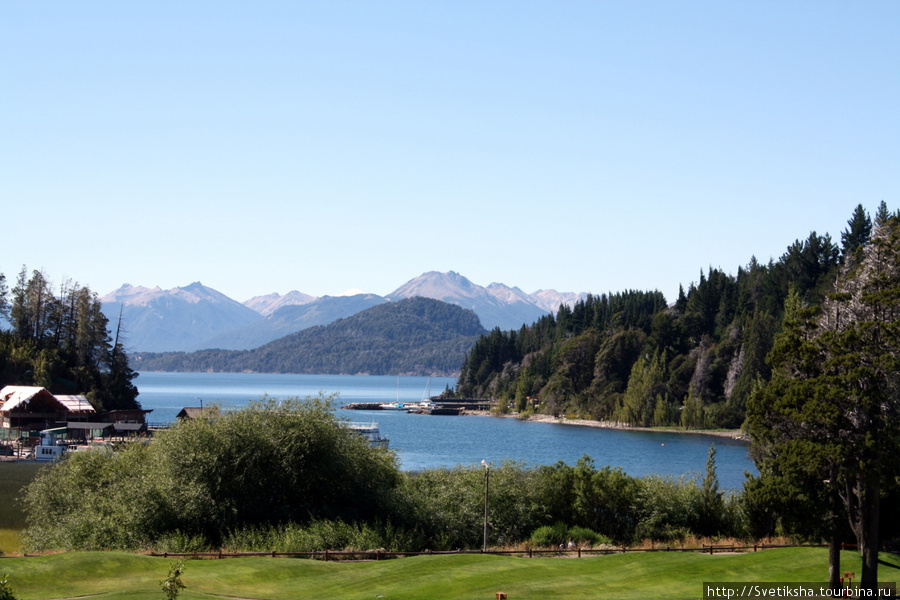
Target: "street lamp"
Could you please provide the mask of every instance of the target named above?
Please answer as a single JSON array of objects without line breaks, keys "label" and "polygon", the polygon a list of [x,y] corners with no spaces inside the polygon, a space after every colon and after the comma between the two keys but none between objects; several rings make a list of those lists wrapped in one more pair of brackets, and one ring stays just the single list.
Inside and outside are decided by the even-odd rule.
[{"label": "street lamp", "polygon": [[482,459],[481,463],[485,470],[485,485],[484,508],[484,525],[483,548],[483,552],[487,552],[488,528],[488,501],[489,479],[490,468],[486,461]]}]

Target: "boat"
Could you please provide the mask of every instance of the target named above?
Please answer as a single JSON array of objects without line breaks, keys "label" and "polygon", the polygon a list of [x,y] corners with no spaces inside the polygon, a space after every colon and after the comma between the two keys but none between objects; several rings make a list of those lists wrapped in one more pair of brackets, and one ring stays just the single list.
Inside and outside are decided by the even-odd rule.
[{"label": "boat", "polygon": [[399,402],[393,402],[391,403],[380,404],[379,406],[381,410],[393,410],[402,411],[407,410],[406,404]]},{"label": "boat", "polygon": [[360,434],[372,445],[379,447],[387,448],[389,444],[389,439],[381,434],[377,423],[373,422],[369,423],[350,422],[346,424],[350,429]]},{"label": "boat", "polygon": [[397,398],[395,402],[378,404],[381,410],[388,410],[403,411],[407,410],[405,403],[400,402],[399,398],[400,396],[400,380],[398,375],[397,380]]},{"label": "boat", "polygon": [[430,387],[431,377],[429,377],[426,383],[426,386],[421,401],[410,405],[407,412],[419,414],[430,414],[439,407],[431,398]]}]

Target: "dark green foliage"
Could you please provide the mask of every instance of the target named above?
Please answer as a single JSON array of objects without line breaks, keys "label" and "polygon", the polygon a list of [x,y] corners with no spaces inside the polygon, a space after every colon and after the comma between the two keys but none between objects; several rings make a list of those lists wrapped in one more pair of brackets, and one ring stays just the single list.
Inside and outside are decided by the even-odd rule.
[{"label": "dark green foliage", "polygon": [[450,304],[430,299],[417,297],[379,305],[328,325],[310,328],[285,337],[255,349],[246,351],[207,350],[191,353],[142,354],[136,363],[141,370],[237,372],[367,374],[379,375],[396,374],[440,375],[456,372],[465,355],[478,335],[484,332],[476,315],[472,312]]},{"label": "dark green foliage", "polygon": [[[799,513],[821,518],[823,513],[843,513],[855,535],[863,556],[862,582],[869,585],[876,580],[882,494],[895,485],[900,471],[900,401],[898,397],[900,365],[900,219],[888,219],[881,224],[869,243],[856,249],[839,276],[834,291],[820,307],[804,307],[797,292],[788,297],[783,330],[776,338],[770,358],[773,368],[773,377],[752,396],[748,411],[748,429],[754,441],[754,455],[760,468],[762,485],[785,490],[792,506],[782,508],[787,519],[793,506],[799,507]],[[835,517],[820,524],[807,522],[806,529],[830,530],[837,535]]]},{"label": "dark green foliage", "polygon": [[[829,236],[814,232],[790,245],[779,259],[763,265],[754,258],[734,276],[714,267],[700,273],[699,282],[680,288],[678,297],[671,307],[659,292],[628,291],[616,294],[589,297],[570,308],[562,305],[556,315],[550,315],[516,332],[494,331],[476,341],[459,371],[458,393],[470,397],[515,398],[517,410],[621,421],[643,425],[681,425],[738,428],[743,424],[748,398],[757,380],[767,380],[772,374],[765,360],[781,322],[785,298],[792,287],[808,302],[823,301],[836,276],[840,258],[868,238],[867,214],[858,206],[844,236],[844,255]],[[692,416],[682,415],[690,401]],[[652,370],[652,386],[646,379]],[[889,214],[883,206],[878,215]]]},{"label": "dark green foliage", "polygon": [[725,507],[723,495],[720,491],[716,471],[716,449],[713,443],[709,450],[706,470],[701,485],[701,498],[699,528],[701,534],[705,536],[713,536],[719,534],[724,528],[723,520],[725,516],[724,507]]},{"label": "dark green foliage", "polygon": [[573,509],[575,523],[606,535],[618,543],[629,543],[633,540],[639,519],[638,509],[639,481],[625,474],[619,469],[613,469],[607,466],[599,470],[595,469],[593,461],[584,456],[574,469],[574,490],[575,498]]},{"label": "dark green foliage", "polygon": [[[29,549],[153,549],[170,552],[206,551],[221,548],[233,550],[295,552],[332,549],[442,550],[481,547],[483,532],[485,476],[482,468],[429,469],[418,473],[399,473],[392,453],[371,447],[332,418],[321,400],[293,401],[277,404],[267,400],[238,412],[182,423],[152,444],[133,444],[118,452],[83,452],[43,470],[25,492],[30,526],[25,535]],[[608,466],[598,470],[587,456],[571,467],[562,463],[529,469],[511,461],[490,468],[488,542],[493,547],[520,544],[541,527],[562,522],[563,543],[571,538],[580,546],[610,543],[628,544],[641,539],[675,540],[704,533],[704,518],[723,524],[715,531],[724,535],[743,531],[740,515],[730,514],[731,498],[724,505],[704,500],[710,497],[696,482],[654,477],[636,479]]]},{"label": "dark green foliage", "polygon": [[0,379],[4,384],[41,386],[57,394],[85,394],[97,410],[129,409],[140,408],[137,398],[138,391],[131,381],[138,376],[129,366],[121,341],[110,339],[107,320],[101,311],[101,304],[96,294],[86,287],[67,281],[60,287],[58,295],[54,295],[52,286],[42,271],[34,271],[29,278],[24,266],[18,276],[10,302],[4,277],[0,274],[0,316],[9,317],[12,328],[8,331],[0,331]]},{"label": "dark green foliage", "polygon": [[557,548],[565,546],[568,536],[569,529],[564,522],[558,522],[553,525],[548,525],[542,526],[535,530],[531,535],[530,542],[534,547],[541,548]]},{"label": "dark green foliage", "polygon": [[[484,469],[457,467],[452,469],[432,469],[410,475],[405,481],[403,491],[409,525],[413,525],[422,533],[430,549],[446,549],[480,547],[483,541],[484,489],[485,484]],[[528,538],[531,532],[545,521],[546,510],[541,495],[540,474],[538,470],[524,468],[517,463],[505,462],[498,467],[491,466],[489,493],[489,526],[488,537],[490,546],[512,544]]]},{"label": "dark green foliage", "polygon": [[230,531],[246,527],[263,527],[286,523],[306,523],[314,519],[336,519],[365,522],[392,516],[391,494],[401,480],[392,454],[374,447],[335,420],[326,401],[319,399],[274,401],[266,398],[242,410],[211,418],[180,422],[149,445],[136,443],[115,454],[98,451],[75,453],[56,466],[43,470],[27,489],[26,501],[29,511],[28,543],[35,548],[137,548],[150,546],[173,535],[214,546],[219,545]]},{"label": "dark green foliage", "polygon": [[0,579],[0,600],[17,600],[17,597],[13,588],[8,582],[9,575],[3,575]]},{"label": "dark green foliage", "polygon": [[[848,227],[841,233],[842,249],[842,259],[844,263],[855,261],[855,253],[868,242],[872,229],[872,223],[870,218],[861,203],[855,209],[851,218],[848,222]],[[884,208],[879,208],[879,218],[883,219],[885,214],[887,214],[887,209],[885,205]]]},{"label": "dark green foliage", "polygon": [[568,539],[573,541],[578,547],[594,547],[602,545],[610,545],[612,540],[587,528],[578,526],[573,526],[568,529],[567,535]]}]

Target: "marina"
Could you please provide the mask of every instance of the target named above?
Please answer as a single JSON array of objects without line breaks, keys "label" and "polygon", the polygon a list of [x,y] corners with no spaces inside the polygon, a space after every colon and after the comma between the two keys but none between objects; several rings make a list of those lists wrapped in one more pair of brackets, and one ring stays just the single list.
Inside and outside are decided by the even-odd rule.
[{"label": "marina", "polygon": [[[722,489],[737,489],[742,486],[746,473],[757,474],[755,466],[749,458],[745,441],[708,435],[611,429],[487,416],[439,416],[433,412],[429,415],[401,410],[381,410],[375,406],[393,402],[414,405],[423,401],[423,391],[429,383],[427,377],[194,373],[166,373],[142,372],[136,381],[140,392],[139,400],[145,409],[154,410],[147,418],[153,421],[172,421],[184,407],[217,404],[224,409],[241,407],[264,396],[276,399],[338,394],[333,400],[336,416],[349,422],[377,422],[379,433],[390,440],[389,448],[396,454],[401,469],[409,471],[479,465],[482,460],[496,464],[511,461],[531,466],[552,465],[559,461],[573,465],[585,455],[598,466],[620,468],[629,475],[698,478],[703,475],[710,443],[717,446],[717,473]],[[432,377],[430,383],[433,390],[442,390],[457,383],[453,378]],[[352,404],[365,404],[364,410],[341,408]]]}]

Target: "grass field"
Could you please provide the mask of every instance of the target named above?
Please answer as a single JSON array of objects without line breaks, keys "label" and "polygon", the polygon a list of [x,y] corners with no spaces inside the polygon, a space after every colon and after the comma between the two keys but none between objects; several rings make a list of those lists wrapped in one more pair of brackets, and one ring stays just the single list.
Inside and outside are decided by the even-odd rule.
[{"label": "grass field", "polygon": [[[505,592],[510,600],[567,599],[702,598],[704,582],[827,582],[827,549],[787,548],[744,554],[650,553],[584,558],[525,558],[472,555],[421,556],[376,562],[340,563],[284,558],[259,557],[187,561],[183,581],[188,586],[179,598],[309,599],[456,600],[493,599],[497,592]],[[174,560],[117,552],[63,553],[35,558],[0,558],[0,573],[6,573],[20,600],[100,597],[106,600],[162,598],[159,585]],[[880,572],[882,581],[900,580],[900,557],[884,554]],[[845,552],[842,556],[842,570],[860,571],[859,553]]]},{"label": "grass field", "polygon": [[17,500],[21,493],[23,486],[30,482],[38,471],[44,465],[31,461],[4,462],[0,462],[0,550],[6,554],[20,552],[20,541],[19,532],[25,528],[25,514],[22,506]]}]

